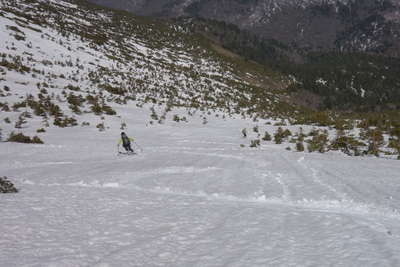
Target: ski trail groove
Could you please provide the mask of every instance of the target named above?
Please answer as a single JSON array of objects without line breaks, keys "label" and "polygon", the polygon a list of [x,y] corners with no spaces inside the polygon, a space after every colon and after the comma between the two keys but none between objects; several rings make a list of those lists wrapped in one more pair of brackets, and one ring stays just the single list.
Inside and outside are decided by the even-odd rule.
[{"label": "ski trail groove", "polygon": [[276,175],[273,175],[274,178],[281,187],[282,189],[282,200],[285,201],[290,201],[291,199],[290,192],[289,188],[286,183],[283,182],[283,177],[281,173],[277,173]]},{"label": "ski trail groove", "polygon": [[348,198],[347,194],[346,194],[343,192],[339,192],[337,189],[330,185],[326,183],[322,182],[318,175],[318,171],[314,168],[310,167],[305,163],[305,159],[304,156],[302,157],[300,157],[297,161],[299,165],[309,172],[311,172],[311,176],[314,182],[320,185],[325,188],[329,191],[336,195],[339,200],[344,201],[352,201],[352,200]]}]

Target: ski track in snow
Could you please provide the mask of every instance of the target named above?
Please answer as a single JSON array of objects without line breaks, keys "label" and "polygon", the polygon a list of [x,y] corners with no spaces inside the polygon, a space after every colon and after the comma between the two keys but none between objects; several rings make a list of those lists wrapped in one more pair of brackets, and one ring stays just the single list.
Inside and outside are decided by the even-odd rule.
[{"label": "ski track in snow", "polygon": [[[400,262],[400,215],[396,208],[400,202],[397,184],[398,162],[368,158],[350,158],[341,154],[312,154],[288,152],[279,146],[267,145],[256,150],[238,147],[242,140],[237,130],[242,128],[242,119],[225,122],[225,127],[215,127],[220,121],[209,120],[207,132],[201,122],[192,122],[179,130],[179,138],[175,135],[167,136],[162,130],[169,125],[153,127],[135,127],[135,138],[145,150],[137,155],[117,156],[113,150],[118,131],[94,134],[85,128],[53,129],[48,132],[45,146],[0,143],[0,167],[1,173],[10,177],[21,191],[16,195],[0,195],[0,232],[4,233],[0,238],[0,266],[268,266],[398,266]],[[142,110],[134,108],[135,119],[139,120]],[[128,125],[138,125],[137,121],[127,119]]]},{"label": "ski track in snow", "polygon": [[281,185],[282,189],[282,199],[285,201],[289,201],[290,199],[290,192],[288,186],[284,183],[282,179],[282,175],[281,173],[277,173],[274,177],[277,182]]},{"label": "ski track in snow", "polygon": [[[400,214],[396,211],[370,205],[358,203],[351,199],[348,199],[347,195],[338,191],[332,186],[323,182],[319,179],[317,170],[304,164],[304,157],[300,157],[296,162],[309,173],[313,183],[321,185],[322,189],[326,189],[336,195],[337,199],[317,201],[312,199],[292,200],[290,190],[281,173],[274,174],[270,171],[266,174],[262,175],[264,179],[273,177],[280,186],[282,192],[281,197],[275,197],[269,198],[263,194],[253,197],[243,198],[231,195],[216,193],[207,193],[200,190],[196,192],[174,189],[175,188],[157,186],[152,189],[146,189],[142,187],[134,185],[127,185],[135,189],[153,193],[207,198],[213,200],[248,202],[281,205],[312,210],[314,211],[338,213],[349,214],[358,214],[386,216],[392,218],[400,218]],[[202,168],[173,166],[156,169],[149,171],[135,172],[131,172],[132,177],[139,177],[143,178],[155,176],[170,175],[194,174],[210,172],[221,170],[221,168],[213,167]],[[42,184],[37,184],[31,181],[27,180],[22,183],[33,185],[48,186],[73,186],[103,188],[115,188],[128,187],[117,182],[100,183],[96,180],[89,182],[79,181],[79,182],[63,184],[58,183]],[[202,151],[211,149],[203,148],[190,149],[190,147],[180,147],[180,149],[172,152],[193,155],[199,155],[203,157],[216,157],[229,159],[246,162],[253,162],[245,158],[238,156],[213,152],[204,153],[200,152],[190,152],[190,150],[197,150]],[[32,168],[53,165],[80,164],[69,161],[62,161],[58,162],[46,162],[26,164],[23,167]],[[160,147],[160,149],[154,148],[150,148],[156,151],[161,151],[165,149],[171,153],[171,147]],[[24,165],[20,162],[14,162],[14,165],[19,168]],[[207,142],[213,144],[217,144],[214,142]]]},{"label": "ski track in snow", "polygon": [[315,169],[311,167],[307,166],[307,165],[304,161],[304,157],[301,157],[297,162],[305,169],[310,172],[312,177],[314,181],[314,182],[319,184],[323,187],[327,189],[328,191],[332,192],[336,197],[342,201],[349,201],[347,195],[344,193],[340,192],[332,186],[326,183],[322,182],[318,176],[318,171]]}]

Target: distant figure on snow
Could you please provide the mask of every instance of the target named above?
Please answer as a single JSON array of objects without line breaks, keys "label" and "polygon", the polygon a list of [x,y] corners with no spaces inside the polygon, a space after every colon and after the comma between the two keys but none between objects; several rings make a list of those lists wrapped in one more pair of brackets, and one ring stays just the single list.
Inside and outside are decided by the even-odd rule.
[{"label": "distant figure on snow", "polygon": [[129,137],[123,132],[121,134],[121,138],[118,143],[118,147],[122,142],[122,145],[127,152],[134,152],[132,148],[131,147],[131,141],[134,141],[134,139]]}]

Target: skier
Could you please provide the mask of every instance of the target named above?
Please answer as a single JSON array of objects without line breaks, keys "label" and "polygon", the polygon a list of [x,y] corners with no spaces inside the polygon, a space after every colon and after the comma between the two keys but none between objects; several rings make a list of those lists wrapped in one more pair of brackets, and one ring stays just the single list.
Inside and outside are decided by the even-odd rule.
[{"label": "skier", "polygon": [[121,138],[118,143],[118,146],[122,143],[123,146],[126,151],[129,152],[134,153],[133,149],[131,147],[131,141],[134,141],[134,139],[129,137],[123,132],[121,134]]}]

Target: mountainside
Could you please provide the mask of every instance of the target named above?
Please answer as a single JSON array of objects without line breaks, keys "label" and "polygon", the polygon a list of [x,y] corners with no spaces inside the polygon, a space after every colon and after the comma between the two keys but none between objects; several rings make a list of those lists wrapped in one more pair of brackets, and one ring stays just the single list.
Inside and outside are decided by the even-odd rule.
[{"label": "mountainside", "polygon": [[[82,2],[17,0],[1,2],[0,21],[1,52],[0,71],[0,108],[4,115],[4,136],[9,135],[11,139],[21,137],[12,135],[14,130],[21,131],[33,121],[41,120],[44,128],[53,125],[59,127],[88,126],[83,116],[89,114],[97,120],[95,127],[102,131],[107,128],[107,118],[117,116],[123,129],[124,119],[115,110],[122,105],[150,106],[149,124],[163,124],[177,107],[186,108],[187,115],[182,118],[173,116],[173,120],[186,122],[197,113],[204,121],[216,111],[222,117],[238,115],[252,118],[256,123],[259,118],[280,118],[278,125],[297,124],[310,124],[333,127],[341,131],[347,129],[350,136],[341,149],[334,140],[328,140],[325,133],[317,131],[323,141],[315,151],[322,151],[343,149],[346,153],[360,155],[360,149],[367,154],[380,155],[378,147],[385,146],[385,153],[396,154],[400,122],[398,114],[400,95],[396,88],[398,59],[392,62],[361,56],[355,61],[336,56],[315,56],[312,63],[298,66],[285,60],[291,55],[287,47],[276,41],[264,42],[252,42],[253,38],[228,24],[218,22],[207,31],[202,30],[213,24],[193,24],[189,21],[160,21],[134,16],[128,13],[110,10]],[[353,108],[352,103],[369,112],[371,108],[388,107],[395,111],[380,113],[349,114],[326,111],[314,111],[309,108],[317,106]],[[272,71],[270,67],[254,63],[257,58],[275,62],[281,72]],[[363,127],[362,134],[358,134],[364,142],[352,144],[354,127]],[[281,143],[282,138],[289,141],[288,135],[281,128],[274,138]],[[266,135],[262,138],[260,132],[255,140],[251,140],[251,145],[256,148],[263,138],[272,139]],[[387,136],[387,142],[375,143],[374,134]],[[316,131],[310,133],[308,142],[313,142]],[[304,141],[303,133],[297,133],[300,140]],[[46,129],[38,128],[38,134]]]},{"label": "mountainside", "polygon": [[[400,266],[400,196],[399,192],[400,152],[400,115],[398,110],[373,113],[359,113],[309,109],[326,88],[336,93],[328,104],[341,103],[352,92],[353,100],[362,99],[360,106],[374,98],[370,89],[375,87],[384,104],[396,105],[396,87],[388,86],[396,80],[397,60],[363,54],[345,58],[332,54],[293,54],[288,46],[273,40],[262,40],[227,23],[188,19],[160,21],[96,6],[85,1],[41,0],[0,0],[0,266],[114,267],[133,266]],[[121,144],[121,131],[129,136],[134,153],[128,153]],[[344,91],[333,86],[343,77]],[[359,74],[350,84],[344,84],[355,74]],[[387,77],[389,83],[378,84]],[[305,66],[304,72],[295,68]],[[303,100],[303,107],[295,104]]]},{"label": "mountainside", "polygon": [[[168,17],[181,17],[173,20],[190,32],[198,33],[219,44],[226,49],[247,59],[294,78],[290,87],[292,102],[316,109],[325,110],[358,111],[363,112],[389,110],[400,110],[400,78],[397,74],[400,64],[399,54],[400,48],[400,19],[399,2],[386,0],[380,1],[365,0],[345,1],[281,1],[277,2],[265,1],[200,1],[142,1],[101,1],[97,3],[129,10],[138,14]],[[130,8],[129,3],[134,3],[136,8]]]},{"label": "mountainside", "polygon": [[[290,86],[292,97],[297,104],[305,100],[308,107],[313,107],[322,110],[363,111],[400,110],[400,78],[397,73],[400,68],[400,59],[375,54],[358,52],[312,52],[304,53],[303,51],[295,50],[284,44],[273,39],[262,39],[247,31],[241,30],[233,24],[196,18],[183,18],[175,20],[190,32],[197,32],[218,43],[225,48],[247,59],[273,69],[294,78]],[[315,95],[310,97],[310,93]]]},{"label": "mountainside", "polygon": [[0,68],[2,74],[0,82],[1,106],[2,111],[17,112],[28,105],[36,115],[42,116],[51,123],[69,125],[68,121],[83,113],[90,112],[99,115],[103,114],[114,115],[111,106],[121,104],[134,100],[140,103],[166,104],[168,108],[182,106],[188,109],[206,109],[223,110],[227,113],[255,112],[279,114],[282,106],[285,83],[284,77],[238,58],[233,59],[223,56],[212,49],[209,41],[199,35],[188,33],[178,25],[158,22],[148,19],[134,17],[127,13],[116,12],[88,5],[84,2],[44,1],[32,1],[2,1],[0,16],[1,38],[0,50],[1,54]]},{"label": "mountainside", "polygon": [[299,1],[288,0],[284,1],[266,0],[253,0],[249,1],[235,0],[215,1],[211,0],[171,0],[167,1],[153,0],[149,1],[131,0],[89,0],[95,3],[129,11],[142,15],[161,16],[167,17],[190,16],[219,20],[234,24],[244,29],[266,38],[276,39],[289,45],[310,51],[325,51],[333,49],[343,51],[364,51],[384,54],[398,57],[400,45],[400,9],[398,0],[363,0],[341,1],[324,1],[320,0],[312,1],[303,0]]}]

